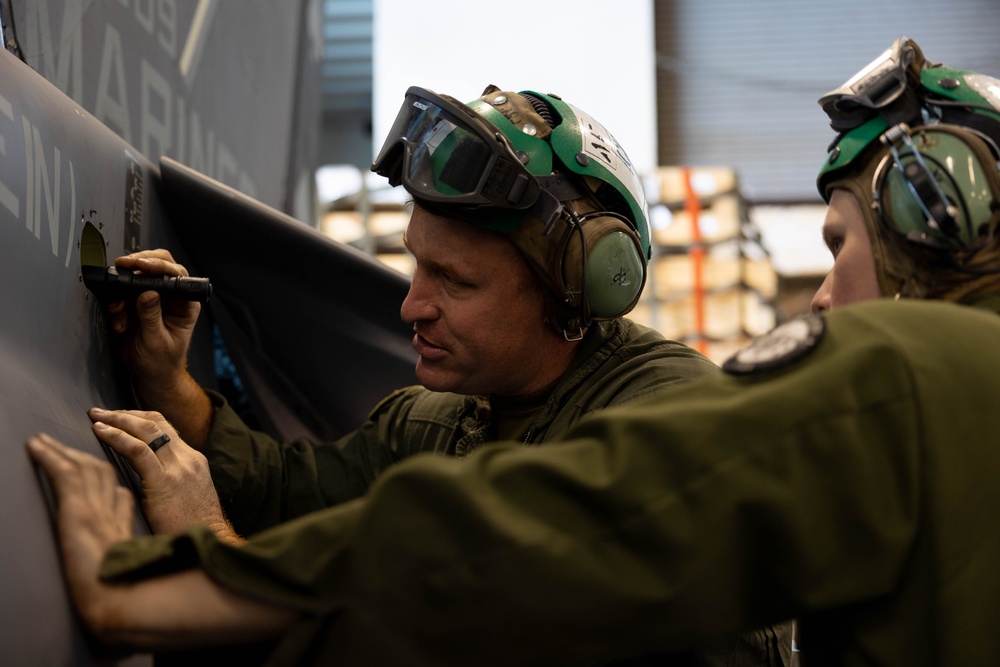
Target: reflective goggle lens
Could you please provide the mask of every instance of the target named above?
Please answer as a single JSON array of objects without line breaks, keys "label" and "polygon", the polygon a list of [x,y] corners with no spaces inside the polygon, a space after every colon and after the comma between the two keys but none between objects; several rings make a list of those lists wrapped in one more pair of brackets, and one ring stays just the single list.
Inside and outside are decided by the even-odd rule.
[{"label": "reflective goggle lens", "polygon": [[413,124],[411,131],[404,137],[407,144],[406,157],[404,161],[405,181],[411,189],[427,194],[431,193],[450,196],[470,195],[478,192],[484,177],[488,173],[494,157],[491,148],[475,134],[459,126],[438,109],[438,113],[427,112]]},{"label": "reflective goggle lens", "polygon": [[383,147],[371,169],[388,178],[392,185],[404,184],[407,190],[416,197],[440,204],[471,207],[524,208],[531,205],[537,197],[538,188],[533,179],[506,144],[487,129],[484,122],[468,116],[476,112],[420,88],[411,87]]},{"label": "reflective goggle lens", "polygon": [[434,200],[451,198],[468,199],[479,193],[496,157],[490,138],[481,136],[478,129],[444,106],[449,103],[420,89],[410,88],[398,115],[383,147],[372,168],[395,183],[403,182],[411,193]]}]

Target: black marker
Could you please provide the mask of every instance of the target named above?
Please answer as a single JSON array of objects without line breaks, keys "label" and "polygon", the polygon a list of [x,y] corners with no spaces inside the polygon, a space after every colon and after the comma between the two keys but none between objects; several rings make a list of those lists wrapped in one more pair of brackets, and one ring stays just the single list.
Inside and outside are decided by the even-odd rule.
[{"label": "black marker", "polygon": [[83,265],[82,276],[86,287],[101,299],[109,301],[133,298],[146,291],[155,291],[167,298],[207,303],[212,293],[212,286],[207,278],[139,274],[112,266],[105,268],[98,266]]}]

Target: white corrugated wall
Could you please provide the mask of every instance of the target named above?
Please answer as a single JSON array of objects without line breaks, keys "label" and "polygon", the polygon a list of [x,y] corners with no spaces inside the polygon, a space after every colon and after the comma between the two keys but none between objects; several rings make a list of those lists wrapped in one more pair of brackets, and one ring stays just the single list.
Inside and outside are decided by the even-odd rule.
[{"label": "white corrugated wall", "polygon": [[835,88],[890,46],[900,34],[916,40],[928,58],[952,66],[980,71],[1000,77],[1000,0],[836,0],[656,0],[660,163],[736,166],[745,195],[752,201],[818,201],[813,181],[833,135],[816,100],[828,90]]}]

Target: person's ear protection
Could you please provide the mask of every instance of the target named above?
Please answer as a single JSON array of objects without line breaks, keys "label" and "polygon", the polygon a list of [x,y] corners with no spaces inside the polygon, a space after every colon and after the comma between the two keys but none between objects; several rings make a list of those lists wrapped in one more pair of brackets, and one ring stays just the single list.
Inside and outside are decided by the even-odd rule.
[{"label": "person's ear protection", "polygon": [[609,132],[595,120],[556,96],[527,91],[512,93],[490,87],[471,106],[522,151],[526,168],[535,170],[543,189],[561,203],[558,218],[543,223],[520,216],[516,225],[504,226],[500,215],[480,211],[477,223],[505,230],[538,272],[556,299],[552,322],[568,339],[578,337],[593,320],[610,320],[626,314],[635,306],[646,281],[646,263],[651,253],[646,205],[634,168]]},{"label": "person's ear protection", "polygon": [[873,203],[883,222],[915,244],[938,250],[960,251],[973,250],[991,237],[1000,209],[1000,172],[998,166],[1000,151],[992,140],[977,131],[947,124],[919,127],[912,130],[903,123],[887,130],[880,139],[890,150],[875,171],[872,186]]},{"label": "person's ear protection", "polygon": [[613,319],[628,313],[636,304],[643,288],[646,276],[646,261],[639,237],[632,226],[621,216],[603,210],[576,217],[564,239],[557,278],[564,292],[572,302],[566,304],[581,314],[585,325],[591,320]]}]

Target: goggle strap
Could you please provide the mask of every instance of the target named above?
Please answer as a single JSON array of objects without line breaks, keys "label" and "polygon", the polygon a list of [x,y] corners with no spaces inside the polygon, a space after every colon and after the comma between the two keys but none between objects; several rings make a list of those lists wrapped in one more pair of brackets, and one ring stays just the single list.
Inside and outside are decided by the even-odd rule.
[{"label": "goggle strap", "polygon": [[553,174],[545,176],[535,176],[542,190],[551,194],[560,202],[569,201],[587,196],[590,193],[582,189],[578,179],[570,177],[564,174]]},{"label": "goggle strap", "polygon": [[581,188],[577,179],[569,177],[563,174],[551,174],[553,175],[535,177],[541,189],[540,195],[530,210],[532,214],[543,222],[543,233],[547,235],[551,232],[563,209],[562,202],[578,199],[588,195]]},{"label": "goggle strap", "polygon": [[543,234],[548,235],[552,230],[557,220],[559,220],[563,210],[563,205],[557,198],[547,191],[543,190],[539,193],[539,197],[529,210],[531,214],[543,222]]}]

